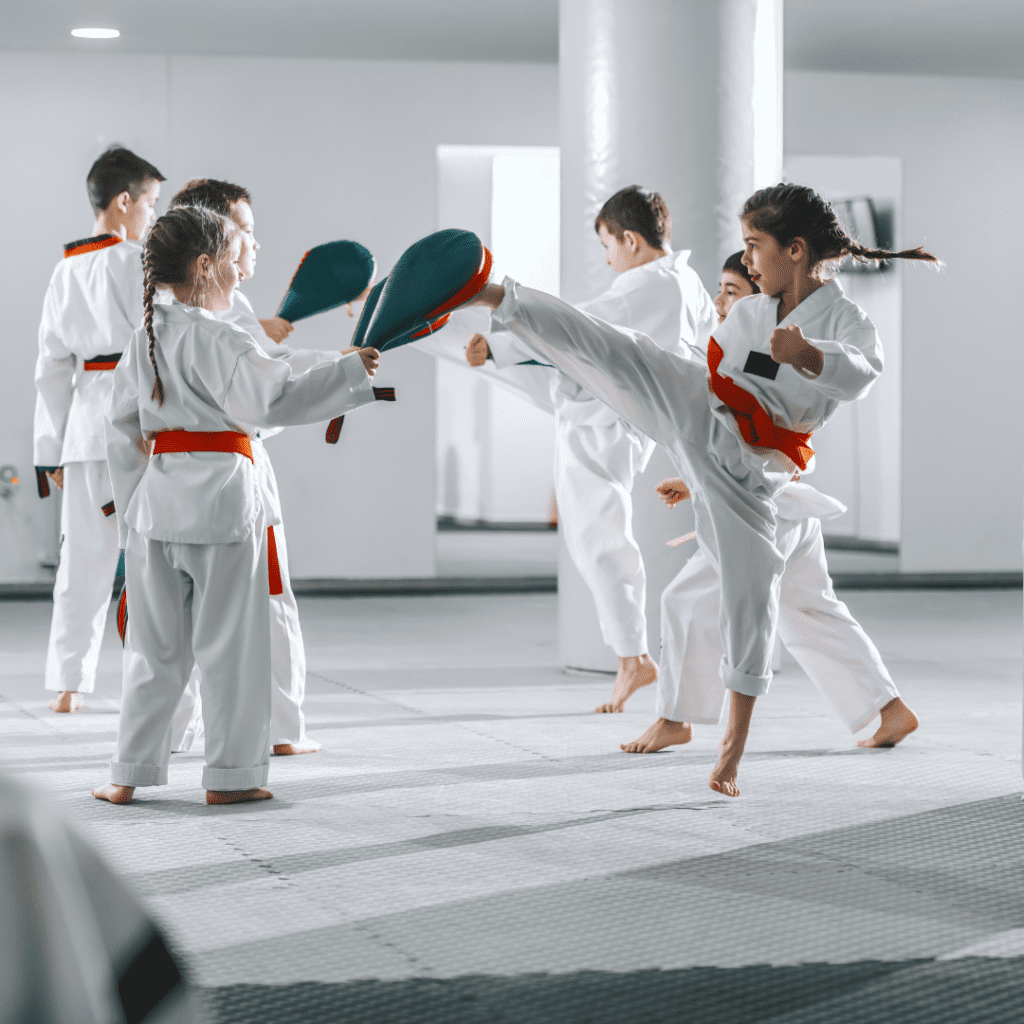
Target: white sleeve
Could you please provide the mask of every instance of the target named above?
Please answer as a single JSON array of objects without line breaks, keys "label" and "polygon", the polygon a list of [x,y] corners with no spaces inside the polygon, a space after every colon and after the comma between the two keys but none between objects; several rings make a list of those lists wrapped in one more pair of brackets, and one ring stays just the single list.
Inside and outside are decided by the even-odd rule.
[{"label": "white sleeve", "polygon": [[326,421],[375,401],[373,389],[359,353],[339,354],[299,374],[293,374],[287,362],[270,358],[254,346],[242,353],[238,358],[219,403],[226,413],[239,421],[269,427],[308,424]]},{"label": "white sleeve", "polygon": [[119,546],[124,549],[127,539],[126,510],[146,470],[149,459],[149,446],[141,429],[137,383],[137,372],[134,365],[136,344],[132,341],[127,348],[114,371],[113,387],[107,408],[106,441],[106,458],[111,481],[118,529]]},{"label": "white sleeve", "polygon": [[37,393],[34,417],[34,438],[33,451],[34,465],[40,467],[55,467],[61,464],[65,430],[73,396],[73,379],[76,367],[76,357],[64,344],[61,333],[60,312],[55,283],[52,279],[44,300],[38,337],[39,351],[35,373],[35,382]]},{"label": "white sleeve", "polygon": [[823,353],[823,370],[817,378],[805,377],[808,384],[829,398],[842,401],[853,401],[863,396],[883,371],[883,356],[881,344],[876,329],[863,311],[854,308],[845,316],[837,331],[836,340],[805,339]]}]

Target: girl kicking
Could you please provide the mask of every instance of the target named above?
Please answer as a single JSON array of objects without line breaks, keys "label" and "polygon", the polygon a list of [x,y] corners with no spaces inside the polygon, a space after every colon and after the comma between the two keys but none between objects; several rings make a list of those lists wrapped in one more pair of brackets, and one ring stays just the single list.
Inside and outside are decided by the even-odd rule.
[{"label": "girl kicking", "polygon": [[776,543],[776,497],[813,456],[811,436],[843,402],[862,398],[882,370],[882,349],[876,330],[863,310],[846,298],[833,273],[842,258],[938,260],[920,248],[897,253],[862,247],[846,234],[828,203],[807,186],[783,184],[757,192],[746,202],[741,218],[745,248],[743,262],[761,293],[738,301],[709,343],[707,368],[660,349],[645,336],[617,328],[507,278],[502,285],[488,285],[472,302],[491,307],[493,329],[506,328],[667,449],[706,512],[696,520],[699,539],[721,582],[722,683],[732,693],[729,721],[709,785],[725,795],[738,796],[737,774],[756,697],[768,690],[784,558]]},{"label": "girl kicking", "polygon": [[[178,208],[158,219],[145,245],[144,328],[136,330],[116,370],[108,414],[107,453],[131,607],[125,649],[122,706],[109,784],[94,790],[94,796],[115,803],[130,803],[135,787],[166,784],[172,718],[195,661],[201,668],[206,741],[203,783],[209,804],[267,799],[271,697],[268,548],[263,509],[256,490],[250,436],[256,428],[321,422],[375,401],[370,381],[379,357],[373,349],[326,358],[303,373],[267,356],[246,331],[211,315],[228,309],[239,278],[240,232],[226,217],[201,208]],[[169,305],[153,304],[157,287],[170,288],[176,301]]]}]

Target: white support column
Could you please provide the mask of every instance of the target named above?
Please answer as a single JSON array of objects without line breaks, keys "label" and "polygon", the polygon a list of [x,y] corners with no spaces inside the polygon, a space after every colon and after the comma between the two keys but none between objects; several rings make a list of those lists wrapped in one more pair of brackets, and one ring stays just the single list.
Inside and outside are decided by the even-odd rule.
[{"label": "white support column", "polygon": [[[673,249],[692,249],[691,263],[714,295],[723,258],[740,248],[739,209],[755,188],[779,181],[781,171],[782,0],[560,0],[561,286],[562,296],[570,302],[584,301],[603,291],[613,279],[592,226],[605,200],[622,187],[637,183],[661,193],[673,217]],[[660,649],[659,601],[662,590],[693,550],[692,544],[680,549],[666,548],[665,540],[693,529],[690,510],[662,515],[648,493],[668,471],[667,460],[658,452],[649,469],[634,484],[634,530],[648,570],[647,614],[651,654],[657,660]],[[580,576],[569,567],[559,575],[560,656],[569,666],[612,670],[617,662],[601,639],[592,602]]]}]

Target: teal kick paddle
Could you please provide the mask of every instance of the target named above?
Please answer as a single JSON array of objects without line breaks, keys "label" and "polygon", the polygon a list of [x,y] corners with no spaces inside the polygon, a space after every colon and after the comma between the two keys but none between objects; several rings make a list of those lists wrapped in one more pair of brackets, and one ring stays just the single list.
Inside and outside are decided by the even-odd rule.
[{"label": "teal kick paddle", "polygon": [[356,344],[383,352],[429,335],[444,326],[452,311],[472,298],[488,283],[491,267],[491,254],[473,232],[457,229],[446,229],[434,233],[413,244],[402,255],[386,278],[377,287],[381,289],[371,310],[369,299],[363,311],[367,324]]},{"label": "teal kick paddle", "polygon": [[342,240],[319,245],[308,251],[300,262],[277,313],[279,317],[292,322],[344,305],[355,300],[367,290],[375,274],[375,262],[371,252],[357,242]]}]

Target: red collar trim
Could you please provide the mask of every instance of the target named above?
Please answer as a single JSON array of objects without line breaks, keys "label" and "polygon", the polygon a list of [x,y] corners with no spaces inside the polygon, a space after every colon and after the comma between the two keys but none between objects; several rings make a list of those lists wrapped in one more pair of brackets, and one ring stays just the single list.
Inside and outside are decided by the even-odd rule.
[{"label": "red collar trim", "polygon": [[64,248],[64,257],[66,258],[106,248],[117,244],[122,241],[120,236],[112,234],[104,234],[68,243]]}]

